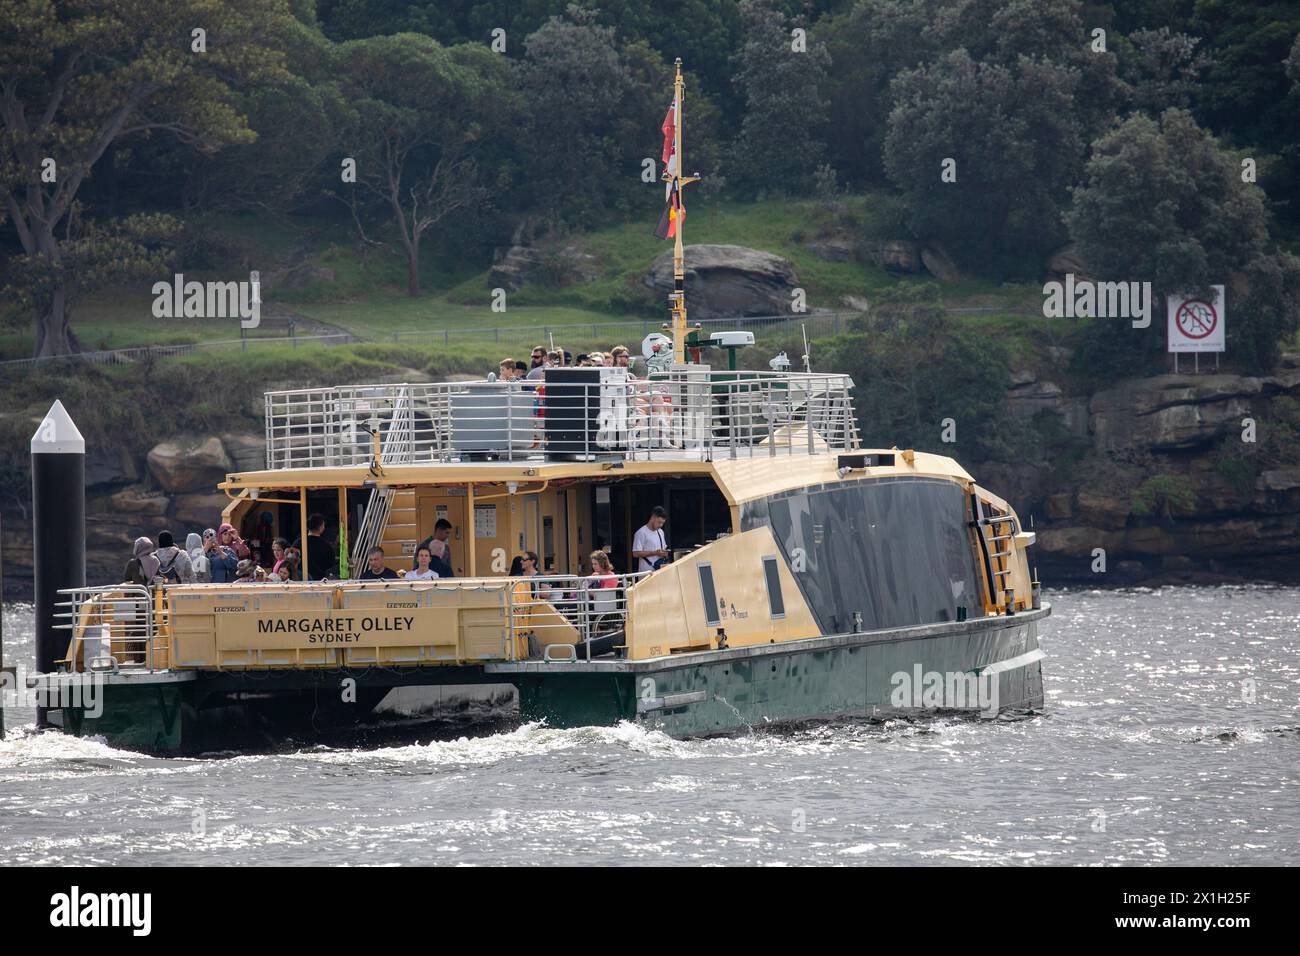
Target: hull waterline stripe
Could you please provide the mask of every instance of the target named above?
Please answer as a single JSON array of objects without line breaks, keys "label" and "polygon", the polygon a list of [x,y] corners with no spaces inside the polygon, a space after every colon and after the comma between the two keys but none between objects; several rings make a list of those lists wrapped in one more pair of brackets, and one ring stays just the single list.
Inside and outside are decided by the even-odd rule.
[{"label": "hull waterline stripe", "polygon": [[980,674],[996,674],[1030,665],[1043,659],[1046,655],[1042,649],[1036,649],[1006,660],[996,662],[981,670]]}]

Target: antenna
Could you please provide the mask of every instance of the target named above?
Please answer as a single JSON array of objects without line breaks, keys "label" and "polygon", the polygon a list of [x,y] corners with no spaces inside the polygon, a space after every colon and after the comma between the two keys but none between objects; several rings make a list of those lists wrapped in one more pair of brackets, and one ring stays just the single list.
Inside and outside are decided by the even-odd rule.
[{"label": "antenna", "polygon": [[806,330],[806,323],[801,323],[804,350],[803,359],[806,372],[811,373],[811,353]]}]

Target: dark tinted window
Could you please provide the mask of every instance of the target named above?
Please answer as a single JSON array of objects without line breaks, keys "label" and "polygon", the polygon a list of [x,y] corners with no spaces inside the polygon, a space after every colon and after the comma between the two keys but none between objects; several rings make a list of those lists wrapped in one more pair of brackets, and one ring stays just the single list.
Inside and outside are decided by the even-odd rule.
[{"label": "dark tinted window", "polygon": [[711,565],[705,563],[698,566],[702,597],[705,613],[706,623],[711,626],[720,625],[720,618]]},{"label": "dark tinted window", "polygon": [[855,612],[861,613],[865,630],[956,620],[956,607],[966,606],[971,617],[982,613],[978,573],[969,530],[966,495],[958,483],[941,479],[904,477],[836,482],[817,485],[742,504],[741,529],[769,525],[807,605],[825,634],[847,633],[853,626]]},{"label": "dark tinted window", "polygon": [[769,601],[770,614],[773,619],[779,619],[785,617],[785,609],[778,564],[778,558],[774,556],[763,557],[763,564]]}]

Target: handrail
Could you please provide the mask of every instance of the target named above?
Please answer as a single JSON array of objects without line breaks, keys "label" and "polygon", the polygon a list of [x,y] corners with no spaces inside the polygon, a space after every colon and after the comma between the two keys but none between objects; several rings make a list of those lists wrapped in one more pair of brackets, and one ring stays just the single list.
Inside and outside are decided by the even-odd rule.
[{"label": "handrail", "polygon": [[[157,596],[146,585],[123,584],[64,589],[57,593],[69,595],[69,600],[56,603],[55,628],[72,631],[73,641],[69,643],[71,665],[75,671],[78,646],[84,648],[89,627],[108,627],[108,656],[112,669],[141,667],[150,671],[155,670],[154,648],[160,620],[155,614],[154,602]],[[119,660],[115,652],[120,646],[126,661]],[[88,659],[85,666],[91,670],[90,663]]]},{"label": "handrail", "polygon": [[383,436],[383,463],[441,463],[480,460],[693,460],[824,453],[860,447],[851,394],[853,382],[846,374],[760,371],[718,371],[690,366],[637,379],[618,369],[600,370],[601,380],[500,381],[342,386],[265,392],[267,469],[369,465],[373,457],[372,434]]}]

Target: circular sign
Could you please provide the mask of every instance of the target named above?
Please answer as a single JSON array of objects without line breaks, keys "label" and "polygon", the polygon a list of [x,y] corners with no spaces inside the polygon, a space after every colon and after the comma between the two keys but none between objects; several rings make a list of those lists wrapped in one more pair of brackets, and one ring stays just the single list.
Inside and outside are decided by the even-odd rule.
[{"label": "circular sign", "polygon": [[659,332],[651,332],[642,342],[642,356],[648,359],[665,349],[671,352],[673,348],[673,339]]},{"label": "circular sign", "polygon": [[1199,300],[1186,300],[1177,310],[1175,320],[1180,333],[1188,338],[1196,340],[1204,339],[1214,332],[1218,319],[1217,314],[1212,304]]}]

